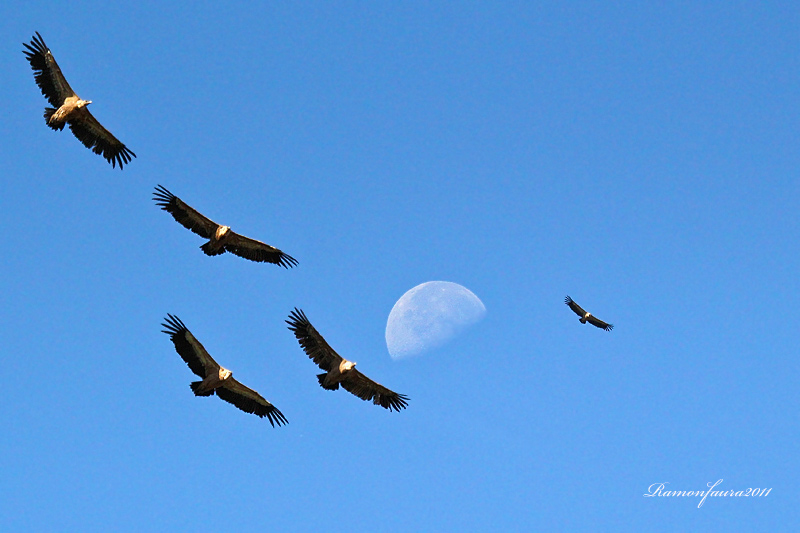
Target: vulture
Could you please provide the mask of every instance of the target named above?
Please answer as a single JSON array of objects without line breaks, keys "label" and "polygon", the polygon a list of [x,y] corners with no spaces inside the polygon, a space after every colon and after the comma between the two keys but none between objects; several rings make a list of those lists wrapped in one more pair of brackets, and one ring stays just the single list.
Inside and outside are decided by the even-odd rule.
[{"label": "vulture", "polygon": [[81,99],[72,89],[62,73],[51,52],[37,31],[30,44],[22,43],[27,50],[23,50],[34,72],[35,80],[42,93],[53,107],[46,107],[44,117],[48,126],[55,130],[63,130],[65,124],[68,124],[72,132],[84,145],[95,153],[102,155],[114,168],[118,165],[121,170],[136,155],[99,123],[89,111],[87,107],[93,101]]},{"label": "vulture", "polygon": [[242,411],[254,414],[262,418],[266,416],[273,427],[288,423],[284,415],[268,401],[255,391],[242,384],[232,377],[232,372],[220,366],[209,354],[178,317],[168,314],[165,320],[163,332],[169,335],[177,352],[190,368],[192,372],[203,379],[193,382],[189,385],[196,396],[211,396],[215,394],[222,399],[234,405]]},{"label": "vulture", "polygon": [[566,296],[565,303],[580,317],[579,321],[584,324],[588,321],[590,324],[610,332],[614,326],[597,318],[579,306],[570,296]]},{"label": "vulture", "polygon": [[337,390],[340,384],[346,390],[365,401],[370,401],[391,411],[397,411],[407,407],[408,397],[392,391],[373,381],[355,369],[356,363],[345,359],[335,352],[308,320],[303,311],[296,308],[290,314],[289,318],[286,322],[305,352],[325,372],[317,376],[320,386],[327,390]]},{"label": "vulture", "polygon": [[230,226],[222,226],[204,216],[159,184],[155,189],[153,198],[157,205],[172,215],[175,220],[188,229],[210,241],[200,246],[206,255],[213,256],[222,254],[227,251],[251,261],[272,263],[287,268],[297,266],[297,260],[282,251],[263,242],[243,236],[230,230]]}]

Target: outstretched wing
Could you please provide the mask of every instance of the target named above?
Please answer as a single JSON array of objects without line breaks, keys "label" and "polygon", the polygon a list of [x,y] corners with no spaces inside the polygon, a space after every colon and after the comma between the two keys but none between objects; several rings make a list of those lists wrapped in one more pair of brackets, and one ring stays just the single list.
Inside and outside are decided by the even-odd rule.
[{"label": "outstretched wing", "polygon": [[582,318],[586,315],[586,311],[582,308],[568,296],[565,297],[565,302],[576,314]]},{"label": "outstretched wing", "polygon": [[325,340],[310,323],[303,311],[296,308],[290,313],[289,320],[285,321],[298,340],[303,350],[322,370],[329,371],[334,367],[338,367],[342,359],[328,344]]},{"label": "outstretched wing", "polygon": [[298,262],[294,258],[283,252],[279,249],[257,240],[246,237],[234,232],[230,231],[225,243],[225,249],[234,254],[252,261],[276,264],[285,268],[296,266]]},{"label": "outstretched wing", "polygon": [[407,407],[408,397],[404,395],[394,392],[370,379],[356,369],[353,369],[346,373],[346,377],[341,383],[342,387],[356,396],[366,401],[372,401],[374,405],[379,405],[387,409],[398,411]]},{"label": "outstretched wing", "polygon": [[218,226],[218,224],[209,219],[184,202],[161,185],[157,185],[153,198],[158,206],[172,215],[174,219],[186,228],[203,238],[210,239],[214,236]]},{"label": "outstretched wing", "polygon": [[162,325],[165,329],[162,331],[170,336],[177,352],[191,369],[193,373],[203,378],[214,372],[218,372],[220,367],[205,349],[201,343],[197,340],[178,317],[169,314]]},{"label": "outstretched wing", "polygon": [[84,145],[95,153],[103,156],[114,168],[118,165],[121,170],[132,158],[137,156],[97,121],[85,106],[73,112],[68,121],[69,127],[73,133]]},{"label": "outstretched wing", "polygon": [[64,77],[51,52],[44,42],[40,34],[36,31],[36,35],[32,37],[31,43],[22,43],[27,50],[22,50],[34,71],[35,80],[41,91],[51,105],[57,108],[63,104],[66,98],[76,95]]},{"label": "outstretched wing", "polygon": [[241,410],[245,412],[255,414],[262,418],[266,416],[273,427],[277,424],[279,426],[288,422],[284,415],[268,401],[255,391],[237,381],[237,380],[231,377],[224,381],[223,386],[216,388],[216,394],[222,399],[234,405]]},{"label": "outstretched wing", "polygon": [[589,323],[599,328],[603,329],[607,331],[611,331],[614,326],[601,320],[591,315],[586,319]]}]

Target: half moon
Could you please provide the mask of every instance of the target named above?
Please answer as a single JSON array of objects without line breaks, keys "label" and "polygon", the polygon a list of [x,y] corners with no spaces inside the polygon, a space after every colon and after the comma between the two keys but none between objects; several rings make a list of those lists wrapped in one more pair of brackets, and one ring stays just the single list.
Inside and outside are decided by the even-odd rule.
[{"label": "half moon", "polygon": [[481,320],[486,315],[486,308],[479,298],[467,288],[455,283],[443,281],[431,281],[419,285],[409,290],[395,303],[388,317],[385,336],[388,350],[393,359],[417,355],[442,345],[471,325]]}]

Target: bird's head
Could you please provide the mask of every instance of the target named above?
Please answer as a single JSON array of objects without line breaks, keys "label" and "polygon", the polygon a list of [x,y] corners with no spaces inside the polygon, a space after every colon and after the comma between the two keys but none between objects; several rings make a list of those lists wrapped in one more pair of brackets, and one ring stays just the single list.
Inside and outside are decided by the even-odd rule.
[{"label": "bird's head", "polygon": [[77,107],[80,108],[87,106],[93,102],[90,100],[79,100],[77,104]]},{"label": "bird's head", "polygon": [[356,366],[356,362],[352,361],[346,361],[344,365],[343,366],[343,371],[347,371],[351,370]]},{"label": "bird's head", "polygon": [[225,236],[228,232],[229,232],[230,228],[229,226],[219,226],[217,229],[216,233],[216,237],[218,240]]},{"label": "bird's head", "polygon": [[232,371],[223,368],[220,372],[220,379],[225,380],[226,380],[232,376]]}]

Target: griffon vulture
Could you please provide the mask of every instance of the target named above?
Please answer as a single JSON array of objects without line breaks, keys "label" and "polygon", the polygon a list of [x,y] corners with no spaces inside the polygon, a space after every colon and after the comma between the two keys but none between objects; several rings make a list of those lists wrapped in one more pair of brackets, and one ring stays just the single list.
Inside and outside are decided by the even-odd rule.
[{"label": "griffon vulture", "polygon": [[213,256],[222,254],[227,251],[251,261],[272,263],[288,268],[297,265],[297,260],[278,249],[260,241],[243,236],[230,230],[230,226],[222,226],[205,217],[162,186],[158,185],[153,197],[157,205],[172,215],[182,226],[210,241],[200,246],[206,255]]},{"label": "griffon vulture", "polygon": [[325,372],[317,376],[320,386],[327,390],[337,390],[340,384],[345,389],[356,396],[367,401],[371,400],[375,405],[379,405],[387,409],[399,411],[407,406],[408,397],[394,392],[373,381],[355,369],[356,363],[345,359],[335,352],[311,324],[302,310],[295,308],[286,322],[305,352]]},{"label": "griffon vulture", "polygon": [[72,132],[84,145],[95,153],[103,156],[114,167],[118,164],[120,169],[136,155],[98,122],[89,111],[87,107],[93,101],[81,99],[70,87],[49,49],[37,31],[30,44],[22,43],[28,50],[23,50],[34,72],[36,82],[42,93],[53,107],[46,107],[44,117],[48,126],[55,130],[63,130],[64,125],[68,124]]},{"label": "griffon vulture", "polygon": [[564,302],[580,317],[579,321],[584,324],[588,321],[590,324],[610,332],[614,326],[597,318],[582,308],[567,295]]},{"label": "griffon vulture", "polygon": [[241,410],[262,417],[266,416],[273,427],[288,423],[284,415],[268,401],[255,391],[240,383],[232,377],[232,372],[220,366],[209,354],[178,317],[168,314],[162,331],[170,336],[177,352],[191,369],[193,373],[201,377],[202,381],[191,382],[190,387],[196,396],[211,396],[215,394],[222,399],[234,405]]}]

